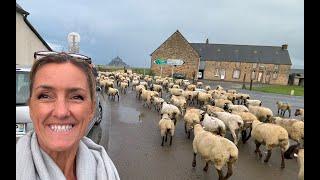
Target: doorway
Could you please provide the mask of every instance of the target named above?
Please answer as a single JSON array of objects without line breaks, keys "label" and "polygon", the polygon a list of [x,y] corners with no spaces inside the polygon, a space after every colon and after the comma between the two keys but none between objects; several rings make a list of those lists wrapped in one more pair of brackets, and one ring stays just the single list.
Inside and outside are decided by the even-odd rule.
[{"label": "doorway", "polygon": [[263,72],[260,71],[258,74],[258,82],[262,82],[263,78],[262,79],[263,75]]},{"label": "doorway", "polygon": [[220,79],[223,80],[225,79],[225,69],[221,69],[220,72]]}]

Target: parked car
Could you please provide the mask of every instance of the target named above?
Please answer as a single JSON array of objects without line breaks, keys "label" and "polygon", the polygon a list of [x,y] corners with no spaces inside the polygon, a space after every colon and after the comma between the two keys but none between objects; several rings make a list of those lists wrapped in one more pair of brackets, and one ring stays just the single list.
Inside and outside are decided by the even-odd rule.
[{"label": "parked car", "polygon": [[173,78],[178,79],[185,79],[186,77],[184,74],[180,73],[173,73]]},{"label": "parked car", "polygon": [[[33,125],[29,115],[29,108],[27,104],[27,101],[29,97],[29,85],[30,83],[29,76],[31,69],[31,67],[16,67],[16,141],[22,136],[33,129]],[[102,118],[103,111],[101,103],[102,103],[100,98],[101,88],[97,86],[96,93],[96,110],[94,118],[91,121],[88,127],[86,132],[86,136],[90,131],[94,124],[98,124],[101,122]]]}]

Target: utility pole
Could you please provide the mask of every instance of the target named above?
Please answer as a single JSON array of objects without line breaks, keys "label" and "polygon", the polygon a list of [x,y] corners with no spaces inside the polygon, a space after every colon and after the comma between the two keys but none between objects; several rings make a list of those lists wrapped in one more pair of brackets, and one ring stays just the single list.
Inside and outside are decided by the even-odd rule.
[{"label": "utility pole", "polygon": [[246,72],[244,75],[243,82],[242,89],[246,89],[245,84]]}]

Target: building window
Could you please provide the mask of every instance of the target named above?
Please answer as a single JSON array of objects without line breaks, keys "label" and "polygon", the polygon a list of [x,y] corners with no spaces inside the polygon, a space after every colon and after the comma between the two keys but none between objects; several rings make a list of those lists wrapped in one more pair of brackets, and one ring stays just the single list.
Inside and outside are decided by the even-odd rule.
[{"label": "building window", "polygon": [[256,71],[254,69],[251,74],[251,80],[257,79],[256,78]]},{"label": "building window", "polygon": [[215,70],[215,75],[213,75],[218,77],[219,75],[219,69],[217,67]]},{"label": "building window", "polygon": [[240,77],[240,70],[237,69],[233,71],[233,78],[235,79],[239,79]]},{"label": "building window", "polygon": [[253,63],[253,69],[256,69],[257,67],[257,63]]},{"label": "building window", "polygon": [[260,70],[265,70],[266,68],[264,64],[260,64],[259,67]]},{"label": "building window", "polygon": [[240,62],[236,62],[236,68],[240,68]]},{"label": "building window", "polygon": [[274,78],[272,79],[277,79],[278,75],[278,72],[276,71],[274,71],[272,77]]},{"label": "building window", "polygon": [[274,65],[274,70],[277,71],[279,70],[279,65]]}]

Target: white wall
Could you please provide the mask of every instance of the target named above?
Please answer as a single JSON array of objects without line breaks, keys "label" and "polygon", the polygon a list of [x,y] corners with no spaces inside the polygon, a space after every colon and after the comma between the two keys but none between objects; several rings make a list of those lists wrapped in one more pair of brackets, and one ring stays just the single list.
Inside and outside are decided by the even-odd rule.
[{"label": "white wall", "polygon": [[44,50],[48,50],[47,48],[40,40],[36,35],[25,22],[23,19],[23,17],[20,13],[16,12],[16,64],[23,65],[31,66],[34,60],[33,55],[35,51]]}]

